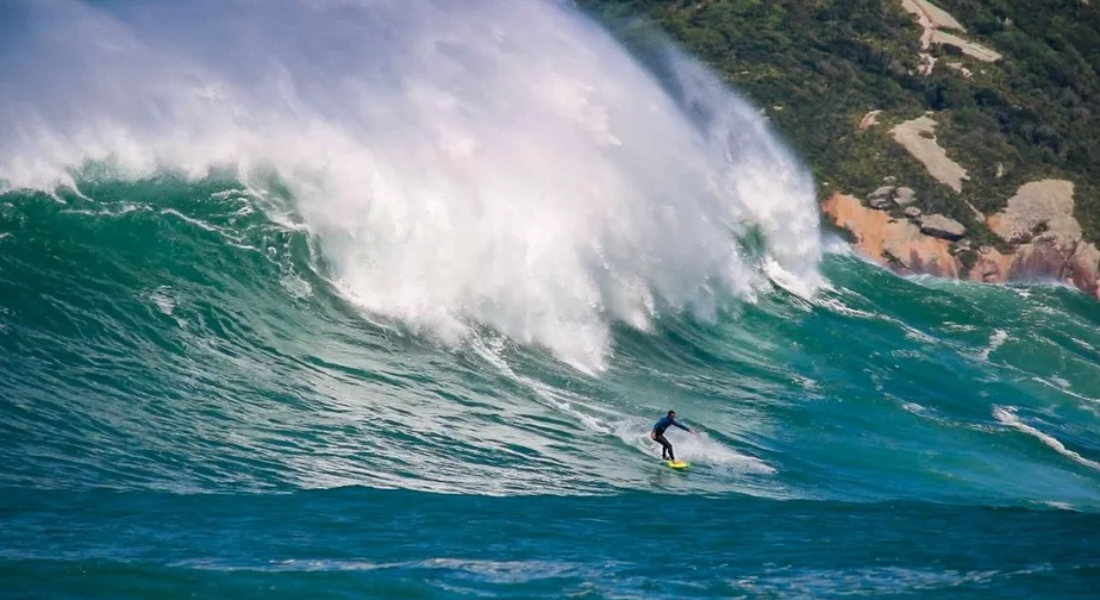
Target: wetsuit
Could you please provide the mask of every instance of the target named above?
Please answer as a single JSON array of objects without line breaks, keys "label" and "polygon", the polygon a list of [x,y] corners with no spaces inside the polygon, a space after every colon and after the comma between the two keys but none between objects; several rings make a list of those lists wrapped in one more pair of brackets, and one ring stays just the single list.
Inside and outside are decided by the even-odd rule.
[{"label": "wetsuit", "polygon": [[655,423],[652,432],[653,439],[662,445],[662,458],[675,461],[672,444],[662,435],[671,425],[687,431],[691,431],[689,428],[680,424],[673,419],[666,416]]}]

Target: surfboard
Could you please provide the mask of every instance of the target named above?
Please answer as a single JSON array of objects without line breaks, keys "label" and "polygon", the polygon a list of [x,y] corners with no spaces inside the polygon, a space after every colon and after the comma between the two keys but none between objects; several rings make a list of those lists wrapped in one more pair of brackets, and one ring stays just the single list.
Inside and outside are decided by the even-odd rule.
[{"label": "surfboard", "polygon": [[689,463],[681,461],[666,461],[669,467],[676,469],[683,469],[688,467]]}]

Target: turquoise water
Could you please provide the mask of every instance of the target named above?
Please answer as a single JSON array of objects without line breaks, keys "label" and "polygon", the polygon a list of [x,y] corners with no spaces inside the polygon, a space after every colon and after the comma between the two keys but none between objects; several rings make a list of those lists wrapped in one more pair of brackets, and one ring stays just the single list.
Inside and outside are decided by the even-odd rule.
[{"label": "turquoise water", "polygon": [[[17,598],[543,598],[1094,597],[1100,562],[1100,304],[1058,285],[987,286],[893,275],[862,261],[817,229],[810,178],[751,108],[682,56],[648,74],[593,25],[549,3],[485,2],[463,10],[426,3],[336,11],[195,4],[194,11],[60,3],[49,14],[21,4],[23,57],[7,46],[1,64],[22,85],[2,95],[20,121],[3,121],[0,154],[0,516],[0,596]],[[702,435],[668,434],[689,469],[678,473],[661,464],[647,428],[670,407]],[[327,32],[327,46],[306,35],[278,44],[250,34],[289,23]],[[184,60],[216,105],[190,104],[191,79],[157,79]],[[67,31],[81,69],[42,49],[49,46],[45,31]],[[65,111],[69,96],[23,102],[63,84],[82,86],[80,119]],[[346,95],[304,85],[313,76],[344,82]],[[274,57],[282,88],[267,86],[261,55]],[[114,33],[108,49],[79,36],[104,28]],[[57,60],[55,70],[26,68],[26,59]],[[213,13],[214,32],[195,38]]]},{"label": "turquoise water", "polygon": [[[167,181],[86,188],[97,200],[7,194],[2,259],[3,345],[0,568],[10,597],[565,597],[810,597],[924,595],[931,597],[1088,597],[1100,576],[1100,448],[1096,446],[1100,312],[1093,301],[1059,286],[995,287],[895,277],[848,255],[829,255],[821,266],[832,286],[810,301],[777,292],[752,303],[732,303],[712,322],[663,316],[651,333],[616,328],[608,370],[585,376],[543,352],[485,334],[488,340],[453,349],[367,320],[309,269],[309,234],[286,230],[257,216],[229,225],[242,200],[215,181],[189,185]],[[669,406],[704,435],[669,435],[692,468],[682,474],[661,466],[646,438],[647,426]]]}]

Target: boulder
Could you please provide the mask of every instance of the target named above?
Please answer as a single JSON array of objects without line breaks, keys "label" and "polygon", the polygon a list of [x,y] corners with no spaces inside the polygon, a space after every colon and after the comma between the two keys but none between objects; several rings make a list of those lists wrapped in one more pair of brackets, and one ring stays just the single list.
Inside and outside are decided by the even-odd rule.
[{"label": "boulder", "polygon": [[1067,264],[1067,277],[1075,286],[1096,298],[1100,298],[1100,251],[1095,244],[1090,244],[1081,243]]},{"label": "boulder", "polygon": [[867,196],[868,204],[871,208],[883,210],[889,206],[895,188],[891,186],[882,186]]},{"label": "boulder", "polygon": [[894,202],[900,206],[905,206],[915,201],[916,199],[914,190],[908,187],[898,187],[895,193]]},{"label": "boulder", "polygon": [[906,207],[904,211],[905,216],[911,219],[916,219],[920,217],[922,213],[920,209],[914,206]]},{"label": "boulder", "polygon": [[940,238],[948,240],[957,240],[962,238],[966,232],[965,227],[960,223],[954,220],[939,214],[921,216],[919,221],[920,231],[926,235]]}]

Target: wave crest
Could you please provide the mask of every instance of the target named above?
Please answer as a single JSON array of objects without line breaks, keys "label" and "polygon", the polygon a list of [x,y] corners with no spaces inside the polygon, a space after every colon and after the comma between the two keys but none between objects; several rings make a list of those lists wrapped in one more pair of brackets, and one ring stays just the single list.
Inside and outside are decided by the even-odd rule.
[{"label": "wave crest", "polygon": [[[613,321],[646,330],[661,311],[690,310],[707,317],[729,296],[751,300],[775,281],[797,293],[812,294],[818,285],[819,234],[812,182],[752,108],[696,64],[668,49],[662,80],[643,67],[608,35],[569,9],[550,2],[507,0],[443,3],[424,1],[401,2],[269,3],[249,6],[202,2],[178,6],[117,5],[108,10],[74,1],[24,5],[5,29],[18,30],[23,53],[6,53],[0,66],[15,79],[1,94],[12,109],[0,126],[0,178],[15,186],[46,187],[73,183],[66,173],[86,160],[109,161],[131,178],[167,167],[200,176],[217,166],[233,165],[247,182],[260,186],[271,167],[294,193],[296,208],[317,238],[340,289],[357,305],[453,343],[463,340],[476,325],[487,325],[523,343],[544,346],[565,362],[589,372],[605,369]],[[52,68],[31,69],[33,60]]]}]

